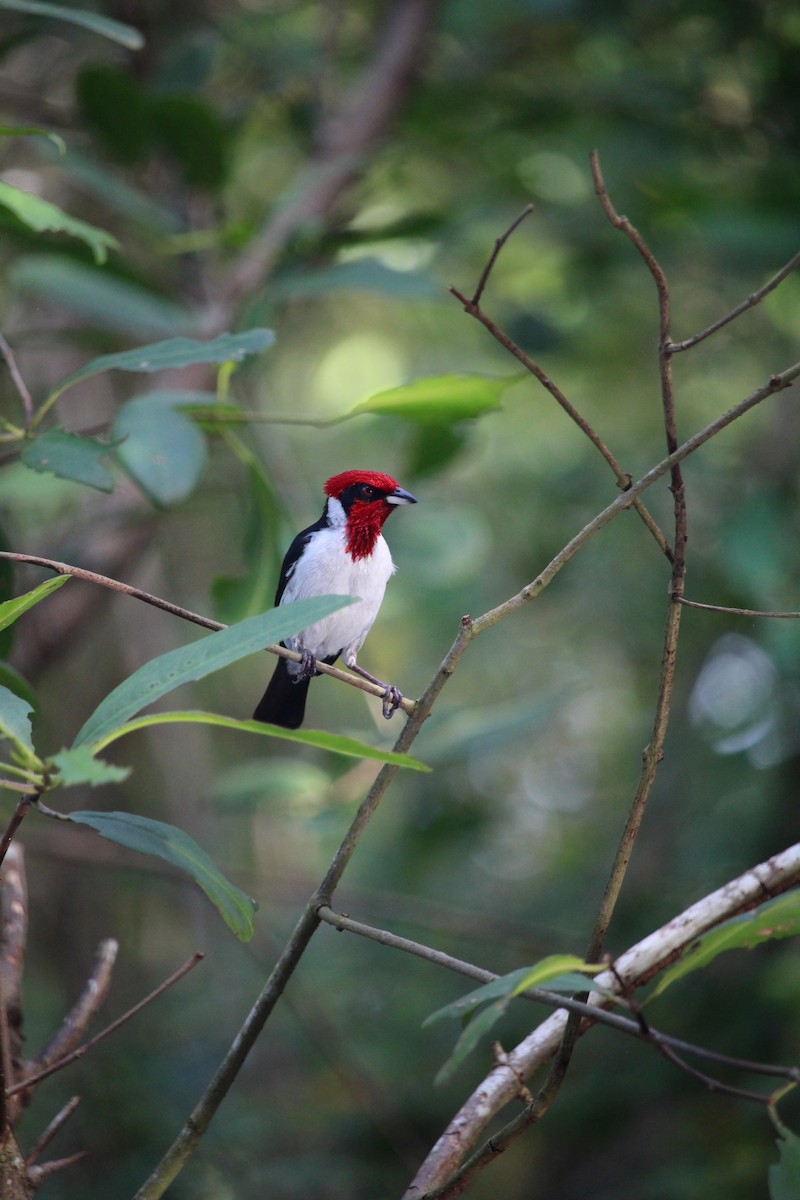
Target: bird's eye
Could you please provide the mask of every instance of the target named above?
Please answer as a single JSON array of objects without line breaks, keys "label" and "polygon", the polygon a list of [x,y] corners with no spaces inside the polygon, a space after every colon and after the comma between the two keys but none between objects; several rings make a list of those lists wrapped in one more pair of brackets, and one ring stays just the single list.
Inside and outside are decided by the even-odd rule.
[{"label": "bird's eye", "polygon": [[371,499],[375,494],[375,489],[370,485],[362,485],[362,496],[366,499]]}]

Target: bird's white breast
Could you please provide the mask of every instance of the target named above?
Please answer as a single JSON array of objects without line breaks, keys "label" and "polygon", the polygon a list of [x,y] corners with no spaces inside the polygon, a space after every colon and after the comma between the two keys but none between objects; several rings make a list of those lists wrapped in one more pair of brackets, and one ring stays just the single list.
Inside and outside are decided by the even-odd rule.
[{"label": "bird's white breast", "polygon": [[356,654],[373,623],[380,607],[388,580],[395,569],[388,546],[382,535],[378,537],[371,556],[354,561],[346,551],[346,529],[340,525],[315,531],[292,570],[281,599],[281,604],[298,599],[328,594],[358,597],[357,602],[308,627],[285,643],[294,650],[307,649],[316,657],[322,659],[341,652],[346,660],[348,653]]}]

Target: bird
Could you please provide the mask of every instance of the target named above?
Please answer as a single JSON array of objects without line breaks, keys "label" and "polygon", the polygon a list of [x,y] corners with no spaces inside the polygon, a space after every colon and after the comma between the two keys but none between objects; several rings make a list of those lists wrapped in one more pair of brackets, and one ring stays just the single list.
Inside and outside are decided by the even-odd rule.
[{"label": "bird", "polygon": [[388,580],[396,569],[381,529],[396,507],[418,502],[389,475],[369,470],[347,470],[328,479],[323,488],[327,498],[320,518],[294,538],[283,561],[274,606],[305,598],[329,594],[354,596],[358,601],[316,622],[281,643],[302,656],[300,662],[279,658],[272,677],[252,719],[294,730],[303,723],[309,682],[317,673],[318,660],[332,666],[340,656],[350,670],[385,689],[382,713],[388,720],[402,703],[402,692],[376,678],[357,664],[357,655],[379,611]]}]

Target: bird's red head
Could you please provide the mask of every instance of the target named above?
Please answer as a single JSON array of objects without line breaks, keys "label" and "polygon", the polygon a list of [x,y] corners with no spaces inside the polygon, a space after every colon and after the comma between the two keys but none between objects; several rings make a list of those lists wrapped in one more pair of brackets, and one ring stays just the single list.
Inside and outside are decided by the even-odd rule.
[{"label": "bird's red head", "polygon": [[382,473],[362,470],[350,470],[329,478],[324,487],[326,495],[340,502],[347,516],[347,551],[354,560],[370,556],[386,519],[398,504],[413,504],[417,501],[390,476]]},{"label": "bird's red head", "polygon": [[332,477],[326,482],[324,490],[327,496],[341,499],[343,493],[355,485],[365,485],[383,493],[390,493],[399,488],[398,482],[389,475],[377,472],[361,470],[349,470]]}]

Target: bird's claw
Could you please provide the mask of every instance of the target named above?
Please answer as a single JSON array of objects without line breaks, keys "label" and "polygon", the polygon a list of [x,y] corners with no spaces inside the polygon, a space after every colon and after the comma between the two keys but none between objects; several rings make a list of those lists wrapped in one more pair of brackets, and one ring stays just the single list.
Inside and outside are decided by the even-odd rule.
[{"label": "bird's claw", "polygon": [[399,689],[393,685],[389,685],[382,699],[382,713],[385,719],[390,720],[401,704],[404,697]]},{"label": "bird's claw", "polygon": [[293,678],[293,682],[296,684],[312,678],[318,673],[316,669],[316,658],[311,652],[304,648],[301,652],[301,659],[298,672]]}]

